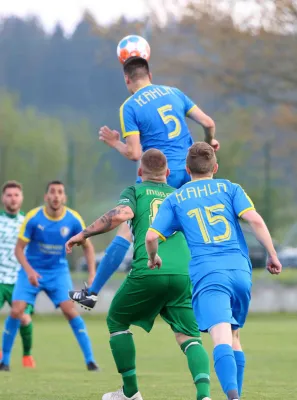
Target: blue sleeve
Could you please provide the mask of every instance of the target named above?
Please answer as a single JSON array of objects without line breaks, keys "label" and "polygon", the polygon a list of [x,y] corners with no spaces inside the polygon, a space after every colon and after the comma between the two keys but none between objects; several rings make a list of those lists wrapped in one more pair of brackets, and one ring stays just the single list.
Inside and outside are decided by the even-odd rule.
[{"label": "blue sleeve", "polygon": [[120,120],[122,135],[124,139],[128,136],[132,135],[139,134],[139,130],[136,119],[134,110],[132,106],[128,103],[123,103],[123,104],[120,108]]},{"label": "blue sleeve", "polygon": [[164,240],[178,230],[176,217],[169,198],[166,198],[162,203],[154,220],[150,228],[149,229],[157,233],[162,240]]},{"label": "blue sleeve", "polygon": [[234,184],[233,185],[234,190],[233,195],[233,200],[232,198],[233,204],[233,208],[237,216],[240,217],[247,211],[251,210],[255,210],[254,204],[250,198],[245,192],[240,185]]},{"label": "blue sleeve", "polygon": [[175,88],[175,92],[183,102],[184,106],[185,115],[187,115],[196,105],[192,100],[181,91],[179,89]]}]

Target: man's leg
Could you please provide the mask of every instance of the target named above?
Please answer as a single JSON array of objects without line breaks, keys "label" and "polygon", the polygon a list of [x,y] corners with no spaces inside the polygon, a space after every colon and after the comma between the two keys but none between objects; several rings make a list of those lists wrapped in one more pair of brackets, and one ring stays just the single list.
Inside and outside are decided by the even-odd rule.
[{"label": "man's leg", "polygon": [[99,370],[96,364],[91,343],[84,320],[82,318],[78,313],[73,303],[69,300],[60,303],[60,307],[65,317],[68,321],[76,338],[84,356],[85,362],[89,371]]},{"label": "man's leg", "polygon": [[82,318],[78,313],[73,303],[68,298],[68,292],[72,287],[72,282],[69,270],[63,271],[56,275],[48,277],[48,278],[44,285],[48,295],[56,307],[60,307],[65,317],[68,321],[83,353],[87,368],[90,371],[98,370],[94,357],[91,343],[84,320]]},{"label": "man's leg", "polygon": [[20,326],[20,320],[26,308],[27,304],[34,304],[37,295],[41,289],[41,287],[35,287],[31,285],[25,272],[22,269],[19,273],[18,278],[13,290],[12,299],[12,304],[11,313],[8,317],[5,322],[5,326],[3,335],[2,340],[2,370],[7,370],[7,366],[9,369],[10,358],[11,352],[15,338],[15,337]]},{"label": "man's leg", "polygon": [[23,348],[23,366],[27,368],[35,368],[36,366],[35,361],[31,353],[32,347],[33,329],[33,325],[31,315],[32,311],[33,313],[33,308],[30,304],[26,308],[24,313],[21,318],[20,334],[21,336]]},{"label": "man's leg", "polygon": [[128,225],[125,221],[120,227],[116,236],[105,252],[105,254],[97,269],[95,277],[91,287],[80,290],[73,290],[69,291],[69,295],[70,299],[85,308],[90,310],[96,305],[97,299],[97,295],[104,285],[118,268],[123,261],[132,241],[132,236]]},{"label": "man's leg", "polygon": [[17,333],[20,325],[20,319],[26,307],[26,302],[22,301],[14,301],[12,305],[11,314],[6,318],[2,339],[2,360],[0,366],[0,370],[9,370],[9,366],[10,362],[11,352],[14,342]]},{"label": "man's leg", "polygon": [[191,286],[190,277],[177,275],[169,278],[170,285],[168,291],[169,295],[165,306],[161,311],[161,316],[171,327],[175,334],[177,342],[180,346],[187,359],[189,368],[197,391],[197,400],[210,400],[210,366],[208,354],[202,345],[201,337],[191,304]]},{"label": "man's leg", "polygon": [[175,333],[176,338],[177,342],[180,346],[187,358],[189,368],[193,378],[194,383],[196,387],[197,393],[197,400],[210,400],[210,367],[209,358],[207,353],[205,349],[202,345],[201,337],[190,337],[181,333]]},{"label": "man's leg", "polygon": [[132,241],[132,236],[129,227],[127,223],[123,223],[119,228],[117,235],[109,246],[105,251],[105,255],[101,261],[99,266],[96,272],[95,278],[92,284],[88,290],[88,293],[97,295],[101,289],[109,279],[112,275],[119,267],[123,260],[129,248]]},{"label": "man's leg", "polygon": [[232,345],[232,336],[231,325],[238,325],[232,314],[231,304],[232,288],[230,288],[230,280],[228,274],[215,272],[206,276],[202,279],[194,286],[193,295],[193,307],[197,322],[201,331],[208,331],[211,335],[214,346],[213,355],[215,370],[223,390],[229,400],[237,400],[239,397],[237,382],[237,368]]},{"label": "man's leg", "polygon": [[[28,305],[25,310],[24,314],[20,317],[21,322],[20,331],[23,347],[23,366],[29,368],[35,368],[36,364],[31,354],[32,342],[32,338],[33,326],[31,316],[30,314],[33,312],[33,307],[30,305]],[[14,288],[14,285],[6,285],[6,300],[12,307],[12,300]]]},{"label": "man's leg", "polygon": [[118,399],[125,400],[129,399],[138,400],[143,400],[138,390],[135,356],[135,347],[132,334],[129,330],[130,325],[137,325],[149,332],[152,328],[156,317],[159,313],[163,306],[164,294],[166,293],[168,277],[164,276],[147,276],[139,278],[128,277],[124,282],[117,292],[111,304],[107,319],[107,323],[110,334],[110,345],[117,369],[122,376],[123,388],[116,392],[107,393],[103,396],[103,400],[109,400]]},{"label": "man's leg", "polygon": [[243,381],[244,377],[245,361],[245,355],[243,351],[241,346],[240,339],[239,330],[233,330],[232,333],[233,340],[232,341],[232,347],[237,367],[237,380],[239,396],[241,396]]},{"label": "man's leg", "polygon": [[[107,323],[110,334],[110,346],[117,369],[119,374],[121,374],[123,382],[123,393],[126,398],[131,399],[136,399],[141,398],[139,393],[136,372],[136,353],[135,346],[132,334],[128,329],[124,329],[109,318],[107,318]],[[112,394],[107,394],[102,398],[107,400],[112,399]]]},{"label": "man's leg", "polygon": [[233,350],[232,347],[232,339],[231,324],[223,322],[216,325],[210,330],[210,334],[212,338],[214,346],[213,356],[214,360],[215,370],[224,392],[227,396],[228,400],[232,400],[239,399],[239,392],[237,382],[237,368]]}]

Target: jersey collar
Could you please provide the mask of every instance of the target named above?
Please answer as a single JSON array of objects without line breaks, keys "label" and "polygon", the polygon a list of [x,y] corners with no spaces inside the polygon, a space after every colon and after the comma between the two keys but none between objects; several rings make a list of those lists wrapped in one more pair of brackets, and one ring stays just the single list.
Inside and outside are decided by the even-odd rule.
[{"label": "jersey collar", "polygon": [[144,88],[151,86],[152,86],[152,83],[148,83],[150,84],[147,84],[141,87],[134,92],[135,95],[136,93]]},{"label": "jersey collar", "polygon": [[44,216],[48,219],[52,221],[59,221],[61,220],[65,217],[67,209],[64,205],[64,209],[63,212],[61,216],[57,218],[54,218],[48,215],[47,211],[46,213],[46,208],[47,207],[43,206],[43,210]]},{"label": "jersey collar", "polygon": [[208,180],[213,180],[213,178],[211,177],[206,177],[204,178],[200,178],[189,181],[188,183],[199,181]]},{"label": "jersey collar", "polygon": [[4,210],[3,213],[5,216],[11,219],[13,219],[18,218],[16,217],[20,214],[19,213],[15,214],[11,214],[7,212]]}]

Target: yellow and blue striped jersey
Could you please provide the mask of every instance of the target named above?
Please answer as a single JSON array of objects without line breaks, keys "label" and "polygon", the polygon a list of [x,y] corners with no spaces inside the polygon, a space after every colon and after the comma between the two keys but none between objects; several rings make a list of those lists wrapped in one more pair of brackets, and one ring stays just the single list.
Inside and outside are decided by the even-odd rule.
[{"label": "yellow and blue striped jersey", "polygon": [[166,156],[168,161],[168,165],[171,170],[177,170],[184,169],[186,157],[189,148],[193,142],[190,132],[186,123],[186,116],[195,106],[192,100],[188,98],[185,94],[178,89],[173,87],[151,84],[140,89],[125,101],[120,108],[120,119],[122,134],[124,138],[135,134],[140,135],[140,141],[144,152],[145,151],[152,148],[160,149]]},{"label": "yellow and blue striped jersey", "polygon": [[79,214],[75,211],[65,207],[62,216],[56,219],[51,218],[46,212],[46,207],[38,207],[28,212],[19,232],[19,238],[28,243],[26,250],[26,256],[29,263],[35,270],[44,272],[51,271],[65,267],[68,268],[68,264],[66,256],[65,245],[69,238],[85,229],[85,223]]}]

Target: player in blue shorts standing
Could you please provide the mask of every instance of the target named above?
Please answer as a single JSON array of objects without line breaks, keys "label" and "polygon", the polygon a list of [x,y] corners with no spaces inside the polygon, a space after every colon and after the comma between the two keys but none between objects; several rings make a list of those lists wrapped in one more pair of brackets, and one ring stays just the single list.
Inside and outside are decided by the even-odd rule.
[{"label": "player in blue shorts standing", "polygon": [[[124,75],[126,86],[131,95],[120,107],[120,121],[122,133],[125,143],[121,141],[119,132],[112,130],[105,126],[100,129],[98,138],[130,160],[137,161],[141,158],[142,152],[152,148],[160,149],[167,158],[170,174],[167,181],[170,186],[178,188],[191,179],[185,169],[187,152],[193,141],[192,137],[186,122],[186,116],[203,126],[205,133],[205,141],[211,144],[215,150],[219,150],[219,144],[215,138],[215,124],[213,120],[195,105],[193,101],[177,88],[161,85],[152,84],[152,78],[147,61],[140,57],[131,57],[124,63]],[[122,224],[118,231],[117,235],[106,251],[106,255],[101,262],[92,286],[87,291],[81,292],[81,296],[76,296],[76,302],[96,301],[98,292],[123,260],[132,240],[127,224]]]},{"label": "player in blue shorts standing", "polygon": [[239,218],[247,221],[257,238],[267,250],[268,254],[267,268],[271,274],[280,274],[282,267],[277,256],[270,234],[261,216],[255,211],[253,203],[240,186],[223,179],[212,179],[218,168],[214,150],[207,143],[199,142],[191,146],[187,158],[187,170],[193,179],[164,200],[153,223],[146,236],[146,242],[150,268],[160,268],[162,263],[157,253],[159,239],[165,240],[177,231],[183,231],[191,252],[191,260],[189,266],[190,275],[193,287],[193,307],[200,330],[210,333],[214,346],[213,354],[215,369],[223,390],[229,400],[240,399],[245,363],[245,357],[240,344],[238,329],[243,327],[247,316],[251,293],[251,276],[252,268],[248,253],[248,249],[239,222]]},{"label": "player in blue shorts standing", "polygon": [[[65,189],[63,183],[59,181],[52,181],[47,186],[45,197],[46,206],[33,209],[28,213],[20,230],[19,236],[15,251],[16,258],[22,266],[13,293],[11,314],[6,320],[2,343],[2,352],[3,356],[0,366],[0,370],[9,371],[10,357],[15,337],[20,325],[20,321],[27,304],[34,306],[36,297],[40,291],[45,291],[56,307],[60,307],[70,325],[83,353],[88,371],[98,370],[94,358],[90,340],[83,320],[77,312],[73,304],[68,297],[68,292],[73,287],[66,257],[65,244],[69,238],[78,233],[86,227],[79,214],[65,206],[66,198]],[[88,264],[91,281],[95,273],[95,258],[93,245],[88,241],[82,245]]]}]

